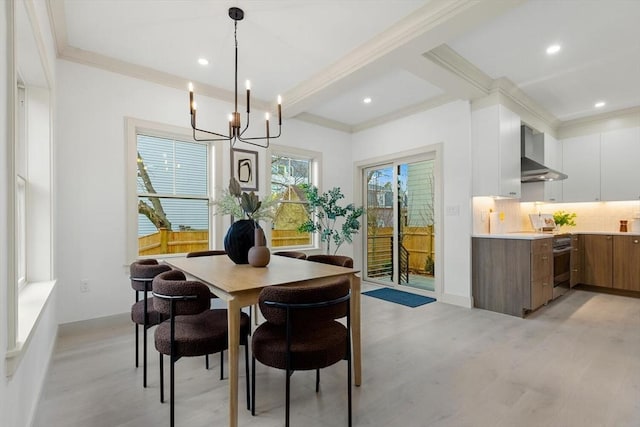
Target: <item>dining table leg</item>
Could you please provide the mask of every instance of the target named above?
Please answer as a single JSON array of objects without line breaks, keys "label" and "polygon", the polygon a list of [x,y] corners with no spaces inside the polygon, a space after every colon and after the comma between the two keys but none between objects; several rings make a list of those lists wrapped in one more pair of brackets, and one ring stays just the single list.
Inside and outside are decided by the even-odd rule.
[{"label": "dining table leg", "polygon": [[359,275],[353,274],[350,279],[351,283],[351,296],[350,300],[352,337],[354,371],[354,383],[357,387],[361,385],[361,314],[360,300],[361,296],[361,281]]},{"label": "dining table leg", "polygon": [[238,364],[239,352],[240,318],[240,312],[241,308],[236,299],[232,298],[227,301],[228,309],[228,343],[229,365],[229,427],[237,427],[238,423],[238,374],[239,368]]}]

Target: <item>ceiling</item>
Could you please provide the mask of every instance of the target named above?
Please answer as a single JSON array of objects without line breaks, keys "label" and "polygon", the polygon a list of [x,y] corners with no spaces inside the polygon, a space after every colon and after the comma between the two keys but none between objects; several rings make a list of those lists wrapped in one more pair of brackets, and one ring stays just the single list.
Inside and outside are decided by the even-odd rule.
[{"label": "ceiling", "polygon": [[[244,91],[244,79],[252,79],[252,106],[270,109],[279,93],[284,97],[282,114],[348,131],[355,131],[454,99],[479,100],[500,89],[554,128],[570,120],[640,106],[640,0],[581,1],[567,0],[494,1],[448,0],[183,0],[91,0],[48,0],[59,57],[188,90],[186,82],[193,81],[197,92],[230,101],[233,95],[234,73],[233,22],[228,15],[229,6],[242,7],[246,18],[237,24],[239,91]],[[544,53],[553,42],[562,46],[555,56]],[[210,65],[200,66],[196,60],[207,57]],[[593,108],[596,101],[606,101],[604,108]],[[364,105],[363,98],[370,97],[372,102]]]}]

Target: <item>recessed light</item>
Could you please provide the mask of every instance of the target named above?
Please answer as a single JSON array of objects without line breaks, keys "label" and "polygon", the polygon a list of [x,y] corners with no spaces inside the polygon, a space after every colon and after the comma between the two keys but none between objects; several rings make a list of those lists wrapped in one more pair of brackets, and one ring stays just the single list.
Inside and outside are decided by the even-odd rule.
[{"label": "recessed light", "polygon": [[198,61],[199,64],[205,66],[209,64],[209,61],[205,58],[199,58]]},{"label": "recessed light", "polygon": [[370,104],[372,101],[373,100],[369,97],[367,97],[363,99],[363,103],[368,104]]},{"label": "recessed light", "polygon": [[595,108],[601,108],[605,106],[607,104],[603,101],[598,101],[600,102],[596,102],[594,105]]},{"label": "recessed light", "polygon": [[546,50],[546,53],[550,55],[556,54],[557,53],[561,50],[561,46],[558,44],[552,44],[554,45],[550,45]]}]

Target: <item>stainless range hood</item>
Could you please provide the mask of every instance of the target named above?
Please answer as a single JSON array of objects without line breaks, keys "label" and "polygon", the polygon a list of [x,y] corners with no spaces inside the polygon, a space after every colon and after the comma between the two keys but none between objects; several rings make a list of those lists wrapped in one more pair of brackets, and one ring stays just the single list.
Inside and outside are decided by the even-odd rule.
[{"label": "stainless range hood", "polygon": [[556,171],[541,164],[527,157],[521,157],[521,182],[537,182],[546,181],[563,180],[569,177],[566,174]]},{"label": "stainless range hood", "polygon": [[[539,152],[544,149],[544,141],[538,141],[539,147],[534,147],[534,141],[533,130],[525,125],[521,125],[521,182],[536,182],[562,180],[568,178],[568,175],[550,168],[533,159],[526,157],[526,153]],[[543,158],[542,154],[540,157]],[[539,148],[539,150],[534,149]]]}]

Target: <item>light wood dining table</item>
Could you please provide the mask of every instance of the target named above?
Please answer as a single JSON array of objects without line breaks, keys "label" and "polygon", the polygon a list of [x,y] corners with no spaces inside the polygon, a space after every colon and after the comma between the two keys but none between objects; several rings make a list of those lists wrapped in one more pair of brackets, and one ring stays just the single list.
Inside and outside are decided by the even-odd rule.
[{"label": "light wood dining table", "polygon": [[358,270],[280,256],[272,256],[269,265],[263,268],[256,268],[249,265],[238,265],[226,256],[215,256],[184,258],[167,258],[164,263],[206,284],[214,294],[226,302],[228,310],[229,344],[229,427],[238,427],[238,393],[240,310],[257,303],[260,291],[266,286],[283,286],[304,283],[329,282],[340,277],[349,277],[351,288],[350,306],[351,310],[352,350],[354,385],[361,386],[361,332],[360,309],[360,280]]}]

